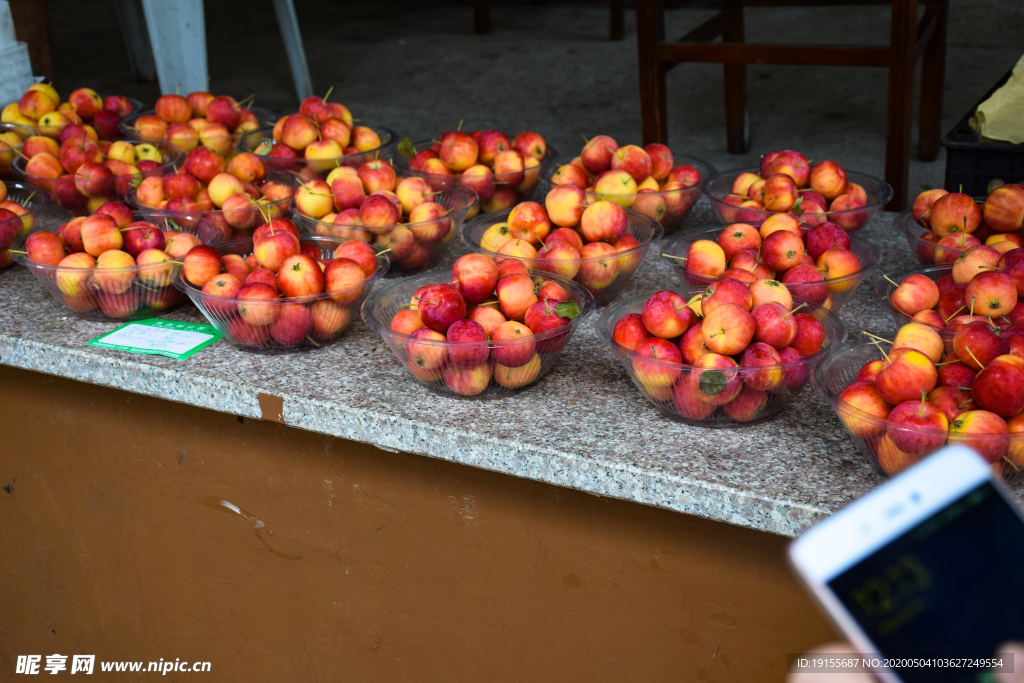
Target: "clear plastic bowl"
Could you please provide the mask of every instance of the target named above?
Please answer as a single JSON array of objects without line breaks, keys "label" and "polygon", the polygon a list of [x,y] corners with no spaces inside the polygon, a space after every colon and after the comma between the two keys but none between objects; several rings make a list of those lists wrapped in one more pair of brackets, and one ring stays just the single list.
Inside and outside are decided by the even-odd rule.
[{"label": "clear plastic bowl", "polygon": [[[633,197],[634,203],[630,208],[651,217],[661,225],[666,236],[677,232],[682,226],[686,217],[699,199],[703,188],[718,176],[718,171],[710,164],[700,159],[673,152],[675,166],[688,165],[697,169],[701,175],[701,182],[687,188],[649,193],[643,193],[643,196],[658,198],[643,200],[652,204],[647,208],[643,201],[639,207],[635,204],[635,198],[639,195],[587,192],[588,201],[592,203],[601,200],[608,200],[625,205]],[[545,174],[542,190],[545,196],[555,185],[551,182],[551,178],[559,166],[569,163],[572,159],[563,159],[560,163],[552,165]]]},{"label": "clear plastic bowl", "polygon": [[[362,282],[352,287],[305,297],[285,297],[256,303],[243,299],[208,294],[187,282],[182,273],[173,281],[177,289],[186,294],[209,321],[233,346],[246,351],[267,354],[278,354],[314,350],[337,342],[359,312],[360,307],[376,283],[389,269],[388,255],[377,253],[377,270]],[[330,237],[304,235],[300,242],[315,245],[325,258],[330,258],[337,247],[347,240]],[[245,257],[253,252],[252,238],[230,241],[217,247],[222,255],[235,254]],[[261,322],[265,319],[272,321],[266,324],[256,325],[252,316],[246,319],[239,306],[258,307],[257,314]],[[294,324],[290,329],[281,322],[283,314]],[[305,334],[298,338],[298,333],[308,327]]]},{"label": "clear plastic bowl", "polygon": [[[952,273],[953,264],[940,264],[912,270],[900,274],[892,278],[897,284],[895,285],[884,279],[876,286],[875,297],[878,303],[888,314],[897,328],[913,321],[912,317],[897,309],[891,302],[891,296],[898,284],[911,274],[921,274],[933,280],[937,280],[943,276]],[[953,342],[956,332],[944,327],[940,327],[926,323],[922,323],[939,333],[944,343],[946,353],[953,353]],[[965,309],[964,314],[968,313]]]},{"label": "clear plastic bowl", "polygon": [[[250,208],[227,211],[222,210],[200,211],[171,211],[151,207],[141,204],[136,197],[136,187],[129,190],[126,201],[133,211],[140,213],[146,220],[162,226],[170,220],[184,228],[196,229],[198,225],[206,226],[207,230],[214,228],[220,231],[223,236],[221,241],[225,242],[251,235],[255,229],[266,222],[258,209]],[[292,210],[293,195],[263,205],[263,211],[271,218],[289,217]],[[268,168],[266,179],[285,184],[294,191],[299,186],[299,179],[293,174]]]},{"label": "clear plastic bowl", "polygon": [[[124,116],[110,119],[99,127],[92,121],[82,121],[86,125],[93,126],[99,138],[106,140],[115,140],[121,138],[121,125],[126,118],[138,115],[144,105],[141,101],[128,97],[127,99],[132,106],[132,112]],[[32,135],[46,135],[40,127],[13,123],[0,123],[0,131],[13,131],[23,140]]]},{"label": "clear plastic bowl", "polygon": [[[25,184],[13,182],[4,182],[7,189],[7,196],[5,202],[14,202],[28,212],[16,218],[8,219],[13,225],[0,224],[0,232],[9,232],[5,228],[12,227],[15,232],[15,241],[20,237],[24,236],[37,229],[47,229],[51,227],[55,230],[56,226],[47,226],[39,224],[39,215],[45,212],[52,204],[45,193],[38,188]],[[0,250],[0,270],[8,267],[14,263],[13,255],[8,253],[8,249],[13,247],[13,241],[11,246]],[[5,207],[0,203],[0,208],[6,208],[10,209],[10,205]]]},{"label": "clear plastic bowl", "polygon": [[[866,362],[884,357],[877,345],[870,343],[846,344],[827,357],[815,370],[812,381],[816,392],[833,407],[858,450],[875,467],[886,476],[897,474],[949,442],[973,448],[989,461],[994,472],[1012,483],[1021,479],[1021,472],[1024,467],[1024,434],[988,434],[966,435],[950,438],[947,431],[928,429],[920,429],[890,425],[887,420],[876,417],[840,400],[839,396],[855,379],[858,372]],[[897,441],[903,441],[900,437],[917,437],[933,446],[921,453],[910,454],[898,449],[888,434],[897,434]]]},{"label": "clear plastic bowl", "polygon": [[[547,273],[531,271],[531,276],[556,282],[562,286],[570,300],[579,305],[580,311],[565,329],[559,328],[521,339],[480,342],[457,342],[424,340],[394,331],[389,327],[396,312],[408,307],[412,297],[420,287],[430,284],[450,283],[452,274],[447,270],[438,270],[396,281],[376,291],[362,306],[362,317],[365,324],[384,339],[402,366],[421,384],[430,390],[441,395],[459,398],[491,399],[508,397],[535,382],[553,367],[574,333],[594,310],[594,302],[586,290],[576,283]],[[458,349],[482,349],[486,345],[489,358],[470,369],[458,367],[452,361],[448,352]],[[536,345],[535,354],[524,366],[512,367],[496,364],[494,357],[496,348],[500,354],[517,350],[527,355],[529,345]],[[414,343],[431,365],[426,369],[410,362],[409,343]]]},{"label": "clear plastic bowl", "polygon": [[[863,268],[845,276],[824,281],[827,292],[823,298],[820,294],[822,283],[786,283],[787,287],[793,295],[821,303],[834,312],[838,312],[868,273],[881,263],[883,256],[880,248],[869,241],[850,236],[850,249],[860,261]],[[669,241],[664,245],[661,258],[673,267],[681,283],[685,285],[705,287],[718,278],[708,278],[691,273],[685,268],[685,262],[676,257],[685,257],[692,243],[699,240],[708,240],[715,242],[720,234],[728,226],[717,226],[686,232]]]},{"label": "clear plastic bowl", "polygon": [[[174,285],[182,266],[178,263],[166,262],[123,268],[74,268],[46,265],[29,260],[25,254],[14,254],[14,261],[28,268],[58,303],[81,319],[104,322],[117,322],[154,317],[173,309],[184,299],[184,295]],[[200,241],[207,244],[219,244],[220,235],[201,228],[183,231],[198,236]],[[29,234],[17,239],[12,250],[24,251]],[[135,220],[147,220],[141,216],[135,216]]]},{"label": "clear plastic bowl", "polygon": [[[538,167],[516,173],[500,173],[489,175],[494,186],[506,186],[514,188],[514,201],[510,207],[533,198],[542,178],[549,176],[553,172],[554,160],[558,150],[547,144],[546,152]],[[462,174],[444,175],[412,170],[408,165],[412,157],[399,153],[396,147],[394,163],[396,170],[400,176],[416,176],[424,178],[435,190],[462,185]],[[434,140],[421,140],[411,144],[416,152],[428,149],[434,144]],[[482,213],[497,210],[487,206],[492,197],[480,197]],[[512,201],[510,196],[505,200]]]},{"label": "clear plastic bowl", "polygon": [[[381,240],[386,241],[393,230],[407,229],[413,232],[413,247],[410,252],[392,253],[392,266],[388,277],[402,277],[421,272],[436,265],[444,253],[448,251],[468,215],[475,213],[480,203],[474,191],[462,186],[445,187],[433,200],[450,212],[445,217],[425,222],[399,224],[389,228],[370,228],[363,226],[342,226],[325,222],[305,216],[296,211],[292,218],[300,231],[321,235],[333,235],[337,237],[358,239],[384,247]],[[429,241],[421,241],[415,238],[418,231],[430,229],[446,219],[451,223],[447,233],[442,238],[432,234]]]},{"label": "clear plastic bowl", "polygon": [[[644,295],[609,307],[594,324],[598,334],[610,347],[642,395],[663,414],[673,420],[700,427],[727,428],[751,425],[770,419],[783,410],[795,397],[806,382],[815,365],[834,348],[845,342],[847,334],[845,326],[836,314],[814,303],[794,297],[794,309],[804,303],[799,312],[811,315],[821,323],[825,332],[825,346],[818,352],[795,361],[773,365],[722,371],[651,358],[630,350],[613,341],[614,327],[623,316],[641,313],[648,298],[653,292]],[[699,379],[705,372],[717,372],[716,379],[729,383],[735,382],[745,385],[754,380],[754,375],[766,372],[782,372],[780,383],[769,391],[746,385],[732,401],[741,401],[748,409],[742,419],[727,413],[723,406],[716,406],[678,391],[687,382],[703,382]],[[677,292],[687,300],[702,292],[700,288],[674,287],[670,290]],[[740,405],[730,402],[730,412],[738,413]]]},{"label": "clear plastic bowl", "polygon": [[[376,149],[329,159],[319,159],[308,161],[302,157],[294,159],[284,159],[267,156],[261,157],[268,168],[276,168],[296,173],[305,181],[315,179],[325,179],[332,169],[339,166],[358,167],[366,162],[377,158],[390,161],[397,155],[397,134],[384,126],[369,126],[381,139],[381,146]],[[261,144],[268,141],[273,143],[273,129],[264,128],[241,137],[235,146],[237,151],[255,153]],[[319,171],[318,168],[327,168]]]},{"label": "clear plastic bowl", "polygon": [[14,147],[10,147],[0,153],[0,180],[7,182],[13,180],[17,180],[18,176],[14,173],[13,164],[16,158],[20,158],[22,146],[19,145]]},{"label": "clear plastic bowl", "polygon": [[[228,153],[221,155],[230,159],[239,144],[250,136],[267,131],[274,125],[275,117],[271,111],[261,107],[248,107],[256,116],[259,122],[258,128],[248,131],[231,132],[225,139],[217,138],[218,142],[223,144]],[[134,127],[137,120],[144,115],[155,115],[155,110],[136,111],[123,118],[120,124],[121,135],[134,142],[146,142],[151,144],[171,146],[185,155],[191,150],[180,148],[168,138],[155,138],[142,135],[137,132]]]},{"label": "clear plastic bowl", "polygon": [[[861,228],[893,197],[893,191],[889,184],[878,178],[857,172],[846,170],[847,180],[863,187],[867,196],[866,206],[848,210],[825,212],[825,219],[839,224],[849,233]],[[759,224],[777,212],[740,208],[722,201],[730,194],[733,183],[741,173],[749,172],[757,174],[761,171],[757,166],[724,173],[705,186],[705,192],[716,213],[723,222],[729,224],[738,222]]]},{"label": "clear plastic bowl", "polygon": [[[51,178],[32,175],[25,172],[26,159],[19,155],[11,165],[16,176],[48,193],[53,202],[75,216],[88,215],[90,198],[81,193],[76,186],[74,180],[69,178]],[[115,176],[104,183],[102,195],[105,201],[126,201],[128,196],[134,192],[133,184],[139,182],[144,178],[154,175],[162,175],[172,170],[182,159],[175,149],[165,146],[158,146],[163,159],[160,166],[150,170],[129,175]],[[93,208],[98,208],[100,204],[98,200]]]},{"label": "clear plastic bowl", "polygon": [[[598,306],[610,303],[625,286],[642,263],[653,242],[662,237],[662,227],[653,218],[627,209],[628,226],[626,232],[638,240],[639,246],[618,253],[610,259],[605,257],[594,257],[575,259],[570,262],[579,269],[573,279],[588,291]],[[494,224],[506,222],[512,208],[479,216],[466,224],[462,230],[462,240],[470,249],[497,259],[514,258],[522,262],[530,269],[542,272],[547,271],[554,262],[536,258],[505,257],[480,246],[482,235]],[[610,260],[617,260],[617,273],[608,284],[601,281],[608,276],[601,264]]]},{"label": "clear plastic bowl", "polygon": [[[930,232],[927,228],[917,223],[913,217],[913,209],[899,213],[893,220],[893,225],[895,229],[903,234],[911,251],[920,264],[927,265],[948,263],[953,264],[964,250],[955,247],[943,246],[925,239],[922,237]],[[975,199],[978,204],[983,205],[985,199]]]}]

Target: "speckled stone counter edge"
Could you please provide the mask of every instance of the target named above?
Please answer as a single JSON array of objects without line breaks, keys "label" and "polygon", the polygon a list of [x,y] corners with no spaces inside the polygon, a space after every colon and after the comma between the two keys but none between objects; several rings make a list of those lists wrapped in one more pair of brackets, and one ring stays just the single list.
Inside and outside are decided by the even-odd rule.
[{"label": "speckled stone counter edge", "polygon": [[[755,496],[730,488],[681,477],[665,477],[604,460],[598,452],[585,459],[553,449],[533,448],[476,433],[437,428],[428,424],[291,395],[284,395],[284,420],[289,426],[365,443],[393,452],[408,452],[583,491],[595,495],[617,498],[791,537],[830,512],[773,498]],[[0,335],[0,360],[2,364],[247,417],[260,418],[259,388],[137,362]]]}]

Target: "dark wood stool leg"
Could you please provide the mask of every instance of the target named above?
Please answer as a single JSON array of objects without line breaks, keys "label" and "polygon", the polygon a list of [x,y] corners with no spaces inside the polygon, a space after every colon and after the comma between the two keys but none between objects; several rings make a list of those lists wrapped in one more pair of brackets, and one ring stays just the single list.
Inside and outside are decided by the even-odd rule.
[{"label": "dark wood stool leg", "polygon": [[11,0],[9,4],[14,25],[17,39],[27,43],[32,69],[38,75],[44,76],[48,82],[55,82],[55,75],[47,10],[47,2],[43,0]]},{"label": "dark wood stool leg", "polygon": [[624,26],[625,0],[610,0],[609,6],[610,16],[610,40],[620,40],[624,38]]},{"label": "dark wood stool leg", "polygon": [[658,44],[665,40],[664,17],[664,0],[636,0],[640,93],[642,116],[642,137],[644,145],[656,142],[668,143],[667,126],[666,77],[667,69],[665,64],[658,59]]},{"label": "dark wood stool leg", "polygon": [[934,4],[938,12],[935,30],[923,53],[920,109],[919,120],[919,159],[928,161],[933,160],[938,156],[941,138],[941,125],[946,55],[948,9],[948,0],[935,0]]},{"label": "dark wood stool leg", "polygon": [[473,8],[474,30],[475,34],[485,34],[491,32],[491,19],[490,0],[473,0]]},{"label": "dark wood stool leg", "polygon": [[[723,64],[724,78],[728,151],[734,154],[745,154],[749,148],[748,125],[746,107],[746,64]],[[741,0],[721,0],[721,12],[730,14],[730,22],[723,34],[723,42],[744,42],[744,20]]]},{"label": "dark wood stool leg", "polygon": [[918,0],[894,0],[892,6],[892,16],[889,76],[885,179],[893,187],[894,197],[885,209],[892,211],[902,211],[907,204],[912,104]]}]

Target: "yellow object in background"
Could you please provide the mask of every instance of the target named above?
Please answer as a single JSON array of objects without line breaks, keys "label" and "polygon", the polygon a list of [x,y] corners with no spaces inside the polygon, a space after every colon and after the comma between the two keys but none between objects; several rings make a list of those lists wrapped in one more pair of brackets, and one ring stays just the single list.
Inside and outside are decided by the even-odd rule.
[{"label": "yellow object in background", "polygon": [[979,134],[983,141],[992,142],[1008,142],[1016,144],[1024,143],[1024,56],[1016,64],[1009,81],[993,93],[991,97],[979,105],[970,122],[972,129]]}]

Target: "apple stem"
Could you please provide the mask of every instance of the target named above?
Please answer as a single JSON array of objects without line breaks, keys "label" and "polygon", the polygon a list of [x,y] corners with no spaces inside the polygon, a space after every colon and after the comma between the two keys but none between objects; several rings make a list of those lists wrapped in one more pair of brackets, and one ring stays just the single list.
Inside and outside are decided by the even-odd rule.
[{"label": "apple stem", "polygon": [[665,253],[660,254],[664,257],[669,258],[681,260],[688,260],[688,257],[683,257]]},{"label": "apple stem", "polygon": [[963,362],[958,359],[958,360],[942,362],[933,364],[937,367],[940,367],[945,365],[954,364],[959,362]]},{"label": "apple stem", "polygon": [[480,303],[482,304],[477,304],[477,307],[481,307],[486,306],[498,304],[501,303],[497,300],[493,300],[495,301],[491,301]]},{"label": "apple stem", "polygon": [[973,319],[974,314],[973,310],[976,297],[972,296],[971,299],[970,314]]},{"label": "apple stem", "polygon": [[180,265],[184,265],[185,264],[181,261],[170,260],[166,260],[162,262],[167,262],[176,264]]},{"label": "apple stem", "polygon": [[985,369],[985,366],[981,363],[980,362],[973,353],[968,346],[965,345],[964,347],[971,356],[974,361],[983,369]]},{"label": "apple stem", "polygon": [[808,304],[804,303],[798,306],[785,314],[782,319],[784,319],[789,316],[803,308]]},{"label": "apple stem", "polygon": [[887,275],[883,275],[883,278],[893,285],[897,287],[901,286],[895,282]]},{"label": "apple stem", "polygon": [[25,251],[9,249],[8,252],[11,253],[19,254],[23,254],[27,255],[27,252]]},{"label": "apple stem", "polygon": [[965,304],[952,313],[949,317],[943,321],[947,323],[954,317],[962,310],[966,308],[966,304]]},{"label": "apple stem", "polygon": [[254,93],[237,103],[241,106],[251,102],[254,101],[256,95]]},{"label": "apple stem", "polygon": [[921,398],[921,402],[918,408],[918,416],[923,418],[923,406],[927,399],[927,394],[922,388],[921,393],[922,397]]},{"label": "apple stem", "polygon": [[306,338],[308,341],[318,348],[320,348],[320,344],[319,344],[309,336],[307,334]]},{"label": "apple stem", "polygon": [[334,86],[332,85],[322,99],[322,102],[326,103],[327,100],[333,91]]},{"label": "apple stem", "polygon": [[37,192],[38,191],[34,191],[22,202],[22,206],[26,205],[30,202]]},{"label": "apple stem", "polygon": [[412,297],[416,300],[419,301],[423,301],[429,303],[431,303],[436,306],[441,304],[438,302],[428,300],[418,297]]}]

